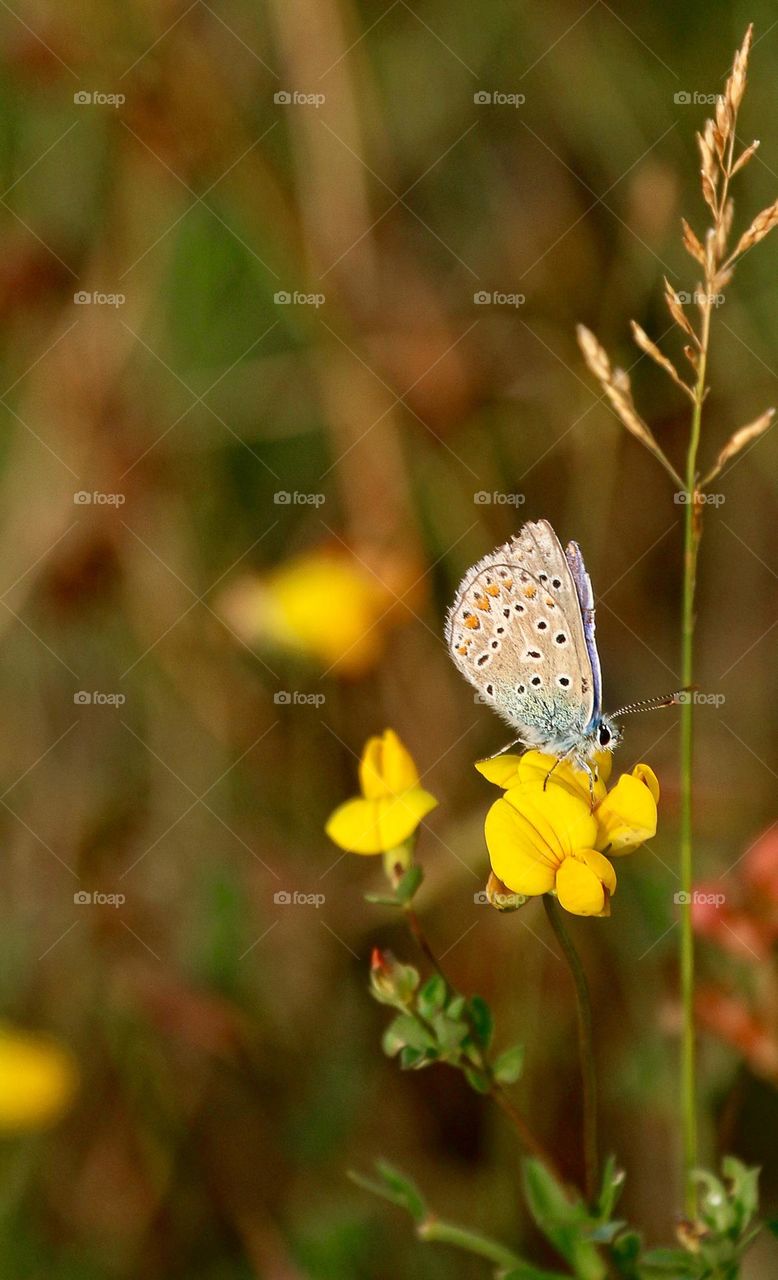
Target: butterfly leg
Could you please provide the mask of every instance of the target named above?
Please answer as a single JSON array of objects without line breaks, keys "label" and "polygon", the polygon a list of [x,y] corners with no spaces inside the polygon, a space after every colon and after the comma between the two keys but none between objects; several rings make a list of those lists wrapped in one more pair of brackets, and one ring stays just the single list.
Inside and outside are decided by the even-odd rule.
[{"label": "butterfly leg", "polygon": [[516,746],[521,746],[524,753],[528,749],[526,743],[521,739],[516,739],[494,753],[487,759],[495,759]]},{"label": "butterfly leg", "polygon": [[571,748],[558,757],[544,778],[543,789],[545,791],[549,780],[556,768],[572,754],[575,749]]}]

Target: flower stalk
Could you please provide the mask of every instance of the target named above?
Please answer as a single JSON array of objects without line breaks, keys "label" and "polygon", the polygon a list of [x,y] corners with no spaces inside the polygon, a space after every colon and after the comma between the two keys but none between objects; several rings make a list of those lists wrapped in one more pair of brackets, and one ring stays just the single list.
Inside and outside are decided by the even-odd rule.
[{"label": "flower stalk", "polygon": [[598,1126],[596,1066],[594,1057],[592,1011],[588,983],[581,959],[567,930],[560,907],[553,895],[545,894],[543,900],[545,911],[552,929],[562,949],[573,979],[576,994],[579,1052],[582,1086],[583,1116],[583,1145],[585,1172],[585,1190],[587,1201],[594,1206],[599,1186]]}]

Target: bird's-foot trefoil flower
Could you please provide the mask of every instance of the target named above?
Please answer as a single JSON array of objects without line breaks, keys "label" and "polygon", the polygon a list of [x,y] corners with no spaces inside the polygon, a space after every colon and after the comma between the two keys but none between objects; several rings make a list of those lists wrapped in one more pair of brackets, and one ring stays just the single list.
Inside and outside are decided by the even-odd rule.
[{"label": "bird's-foot trefoil flower", "polygon": [[422,820],[437,804],[437,800],[421,786],[418,770],[412,757],[395,732],[389,728],[380,736],[371,737],[366,743],[359,766],[360,796],[346,801],[333,812],[326,825],[326,833],[341,849],[364,855],[383,854],[394,865],[407,865],[410,858],[409,842]]},{"label": "bird's-foot trefoil flower", "polygon": [[656,833],[659,784],[651,768],[641,763],[607,790],[612,757],[605,753],[597,757],[598,775],[591,792],[589,778],[566,761],[556,762],[554,757],[532,750],[521,756],[505,755],[477,763],[476,768],[490,781],[504,789],[504,795],[492,805],[485,820],[485,834],[493,875],[512,893],[529,897],[551,892],[565,909],[574,914],[604,916],[610,914],[610,899],[616,889],[616,874],[609,858],[630,853]]}]

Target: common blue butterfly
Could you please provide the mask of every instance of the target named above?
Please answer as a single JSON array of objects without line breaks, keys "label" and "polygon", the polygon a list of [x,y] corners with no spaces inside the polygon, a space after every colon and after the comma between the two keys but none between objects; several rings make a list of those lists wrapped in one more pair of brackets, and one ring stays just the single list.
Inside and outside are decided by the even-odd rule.
[{"label": "common blue butterfly", "polygon": [[[591,764],[597,751],[614,749],[622,734],[612,717],[603,715],[601,669],[595,638],[595,614],[593,590],[578,543],[570,542],[564,550],[548,520],[525,523],[519,533],[474,565],[461,583],[446,623],[446,639],[455,664],[481,695],[518,733],[520,743],[560,758],[568,756],[592,777]],[[639,703],[614,713],[672,704],[679,697],[675,695]]]}]

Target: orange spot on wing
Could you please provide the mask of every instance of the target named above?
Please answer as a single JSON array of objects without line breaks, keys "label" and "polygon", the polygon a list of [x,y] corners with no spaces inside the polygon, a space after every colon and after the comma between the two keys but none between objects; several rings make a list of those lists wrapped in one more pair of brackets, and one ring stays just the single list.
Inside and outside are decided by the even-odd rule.
[{"label": "orange spot on wing", "polygon": [[496,584],[490,584],[485,589],[487,594],[492,597],[497,597],[500,593],[500,587]]},{"label": "orange spot on wing", "polygon": [[472,615],[465,619],[465,626],[470,629],[478,629],[480,625],[479,619]]},{"label": "orange spot on wing", "polygon": [[468,650],[466,645],[462,645],[458,647],[457,652],[461,655],[466,657]]},{"label": "orange spot on wing", "polygon": [[485,596],[480,597],[476,597],[475,600],[476,607],[484,611],[490,611],[490,606],[488,598]]},{"label": "orange spot on wing", "polygon": [[523,588],[523,594],[526,598],[530,599],[534,599],[537,593],[537,589],[535,585],[530,583]]}]

